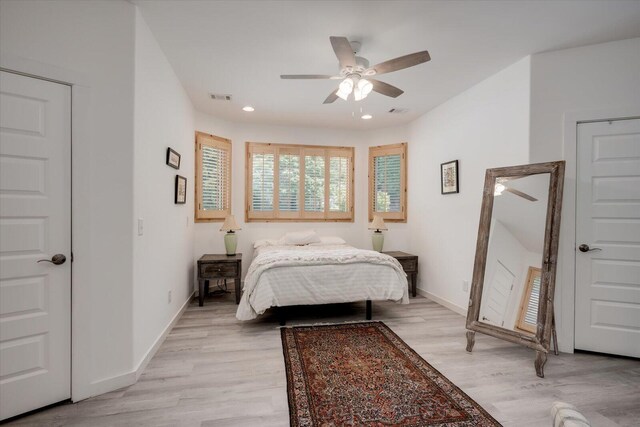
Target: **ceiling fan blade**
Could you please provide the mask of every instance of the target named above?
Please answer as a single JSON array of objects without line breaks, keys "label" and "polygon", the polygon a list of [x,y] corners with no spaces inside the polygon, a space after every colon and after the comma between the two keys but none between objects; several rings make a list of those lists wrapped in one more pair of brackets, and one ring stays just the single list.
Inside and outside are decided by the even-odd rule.
[{"label": "ceiling fan blade", "polygon": [[379,93],[390,97],[395,98],[399,96],[404,93],[404,91],[396,87],[384,82],[378,80],[372,79],[366,79],[371,82],[373,86],[373,90]]},{"label": "ceiling fan blade", "polygon": [[353,50],[347,38],[343,37],[330,36],[330,41],[334,51],[339,61],[341,68],[350,67],[354,68],[356,64],[355,57]]},{"label": "ceiling fan blade", "polygon": [[431,59],[428,51],[421,51],[386,61],[371,67],[377,75],[400,70],[414,66],[428,61]]},{"label": "ceiling fan blade", "polygon": [[337,90],[335,90],[324,100],[323,104],[327,104],[332,103],[338,99],[337,92]]},{"label": "ceiling fan blade", "polygon": [[329,79],[342,78],[339,76],[323,75],[315,74],[310,74],[306,75],[280,75],[281,79]]},{"label": "ceiling fan blade", "polygon": [[525,193],[515,189],[509,187],[505,187],[505,191],[511,192],[511,193],[526,199],[533,202],[537,201],[539,200]]}]

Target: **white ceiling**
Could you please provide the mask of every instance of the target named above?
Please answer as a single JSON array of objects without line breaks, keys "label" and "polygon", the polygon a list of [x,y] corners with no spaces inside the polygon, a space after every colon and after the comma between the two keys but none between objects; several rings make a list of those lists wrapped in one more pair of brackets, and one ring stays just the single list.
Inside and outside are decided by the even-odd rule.
[{"label": "white ceiling", "polygon": [[[174,1],[134,0],[198,110],[229,120],[288,125],[370,129],[406,123],[529,54],[640,36],[640,1],[327,1]],[[360,54],[373,64],[427,48],[433,59],[428,63],[382,76],[379,79],[402,88],[406,92],[395,100],[376,93],[360,102],[338,100],[333,104],[323,106],[322,102],[339,82],[328,80],[280,80],[279,74],[335,74],[338,70],[337,60],[328,41],[331,34],[363,42]],[[207,96],[209,92],[234,95],[232,102],[214,101]],[[361,110],[374,116],[373,120],[365,121],[351,116]],[[409,112],[403,115],[386,113],[393,107],[409,108]],[[254,113],[244,113],[240,108],[249,103],[257,109]]]}]

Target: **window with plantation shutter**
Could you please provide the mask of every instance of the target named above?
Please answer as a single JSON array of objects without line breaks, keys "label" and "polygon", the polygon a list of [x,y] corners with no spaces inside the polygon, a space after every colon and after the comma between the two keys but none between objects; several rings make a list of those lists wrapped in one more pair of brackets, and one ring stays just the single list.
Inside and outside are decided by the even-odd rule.
[{"label": "window with plantation shutter", "polygon": [[406,206],[407,191],[406,186],[406,154],[407,143],[397,144],[373,147],[369,147],[369,220],[372,221],[374,216],[381,216],[384,220],[394,222],[406,222],[407,217]]},{"label": "window with plantation shutter", "polygon": [[222,221],[231,211],[231,140],[203,133],[196,132],[196,168],[195,187],[196,191],[195,222],[212,221]]},{"label": "window with plantation shutter", "polygon": [[520,308],[518,319],[515,326],[519,329],[535,334],[537,329],[537,323],[539,300],[541,281],[541,269],[529,266],[527,281]]},{"label": "window with plantation shutter", "polygon": [[246,144],[247,158],[246,182],[247,182],[246,221],[353,221],[353,148],[260,143],[251,143]]}]

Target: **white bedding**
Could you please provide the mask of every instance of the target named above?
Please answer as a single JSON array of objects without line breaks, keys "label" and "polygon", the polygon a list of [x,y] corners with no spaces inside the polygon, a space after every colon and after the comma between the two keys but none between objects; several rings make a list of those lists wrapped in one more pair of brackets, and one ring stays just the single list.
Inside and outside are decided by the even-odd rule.
[{"label": "white bedding", "polygon": [[351,302],[367,300],[389,300],[409,304],[407,278],[401,266],[395,258],[373,251],[357,249],[347,245],[323,246],[267,246],[258,248],[245,278],[244,291],[236,315],[239,320],[252,320],[272,306],[309,305]]}]

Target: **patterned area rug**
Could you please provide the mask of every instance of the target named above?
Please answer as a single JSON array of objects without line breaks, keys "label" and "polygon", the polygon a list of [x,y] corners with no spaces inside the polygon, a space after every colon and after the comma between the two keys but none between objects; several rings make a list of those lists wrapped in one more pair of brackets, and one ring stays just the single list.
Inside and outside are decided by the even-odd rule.
[{"label": "patterned area rug", "polygon": [[291,426],[433,426],[452,427],[501,426],[486,411],[423,359],[382,322],[368,322],[351,324],[282,328],[281,333],[286,367]]}]

